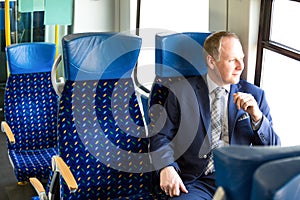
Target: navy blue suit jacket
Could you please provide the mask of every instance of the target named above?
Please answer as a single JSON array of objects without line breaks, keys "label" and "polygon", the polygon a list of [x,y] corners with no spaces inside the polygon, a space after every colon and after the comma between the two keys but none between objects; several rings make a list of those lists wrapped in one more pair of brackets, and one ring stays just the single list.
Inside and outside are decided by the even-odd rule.
[{"label": "navy blue suit jacket", "polygon": [[[209,158],[211,137],[209,133],[210,131],[210,106],[208,90],[206,81],[203,77],[199,76],[175,83],[172,87],[165,104],[165,119],[159,120],[162,128],[157,134],[151,137],[150,144],[151,152],[154,152],[152,156],[154,167],[158,170],[165,166],[172,165],[177,169],[181,177],[185,183],[200,177],[204,172]],[[231,86],[228,102],[228,129],[230,145],[280,145],[280,139],[274,131],[272,125],[272,119],[270,114],[270,110],[265,97],[264,91],[258,87],[241,79],[240,82]],[[233,94],[237,92],[251,93],[256,100],[264,116],[261,126],[258,130],[253,131],[249,115],[244,110],[238,110],[233,101]]]}]

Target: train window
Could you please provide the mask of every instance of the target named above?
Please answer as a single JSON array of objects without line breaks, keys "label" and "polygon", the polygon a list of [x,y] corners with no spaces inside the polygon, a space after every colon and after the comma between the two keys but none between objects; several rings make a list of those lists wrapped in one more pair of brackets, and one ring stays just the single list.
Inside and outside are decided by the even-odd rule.
[{"label": "train window", "polygon": [[[300,82],[299,76],[300,72],[299,60],[297,61],[281,54],[265,49],[264,52],[264,66],[262,75],[261,80],[261,86],[266,92],[267,99],[271,109],[271,113],[273,118],[274,123],[274,127],[276,131],[280,136],[282,141],[282,145],[285,146],[299,145],[299,140],[294,137],[298,137],[298,134],[296,130],[298,130],[299,118],[298,113],[300,113],[300,107],[291,102],[296,101],[297,97],[299,94],[295,92],[295,87],[299,88]],[[284,101],[285,103],[283,107]]]},{"label": "train window", "polygon": [[[137,7],[137,2],[140,2],[140,8],[139,33],[138,33],[143,39],[143,44],[138,61],[137,76],[140,83],[150,89],[154,76],[154,67],[150,67],[154,65],[154,39],[156,33],[167,32],[208,32],[209,24],[209,0],[160,0],[150,0],[148,1],[130,1],[132,8]],[[135,19],[135,13],[131,14],[131,20]],[[136,24],[131,22],[131,29],[134,29],[133,24]],[[133,12],[137,9],[131,9]]]},{"label": "train window", "polygon": [[16,30],[17,35],[13,38],[12,43],[34,42],[43,42],[45,39],[45,34],[44,15],[44,11],[37,11],[31,13],[27,12],[21,13],[22,12],[17,12],[17,22],[16,27],[17,25],[17,32]]},{"label": "train window", "polygon": [[208,0],[203,1],[195,0],[153,0],[149,1],[141,1],[141,11],[140,28],[158,28],[167,30],[180,32],[185,31],[208,31],[208,16],[209,12],[208,5]]},{"label": "train window", "polygon": [[[255,84],[263,88],[266,92],[267,98],[270,105],[275,128],[282,141],[282,146],[288,146],[299,145],[299,141],[297,137],[298,124],[297,121],[300,110],[299,106],[289,102],[297,98],[298,94],[296,92],[300,83],[298,75],[300,74],[300,67],[299,63],[300,59],[300,40],[299,36],[300,32],[300,28],[296,25],[300,15],[300,0],[262,0],[261,2],[260,27],[258,39],[258,47],[255,80]],[[281,104],[285,103],[283,107]]]},{"label": "train window", "polygon": [[[297,25],[295,25],[299,23],[295,20],[299,19],[300,10],[300,6],[299,2],[283,0],[276,0],[273,5],[272,16],[271,21],[270,40],[284,45],[295,49],[299,51],[300,49],[300,27]],[[288,33],[288,36],[287,34],[283,33]]]}]

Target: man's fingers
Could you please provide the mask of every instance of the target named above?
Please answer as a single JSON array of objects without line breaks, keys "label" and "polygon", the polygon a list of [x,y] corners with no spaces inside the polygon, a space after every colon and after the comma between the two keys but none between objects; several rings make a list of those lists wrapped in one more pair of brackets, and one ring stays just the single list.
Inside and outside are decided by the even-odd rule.
[{"label": "man's fingers", "polygon": [[244,98],[241,106],[243,110],[247,111],[248,108],[251,107],[255,106],[257,104],[252,95],[249,95]]},{"label": "man's fingers", "polygon": [[173,187],[173,189],[170,193],[171,198],[172,197],[175,196],[179,196],[180,195],[180,191],[178,186],[174,186],[176,187]]},{"label": "man's fingers", "polygon": [[241,107],[240,104],[241,98],[240,97],[241,93],[239,92],[237,93],[236,93],[233,95],[234,99],[234,103],[236,104],[238,109],[242,108]]},{"label": "man's fingers", "polygon": [[179,182],[181,183],[175,184],[171,187],[163,187],[162,189],[165,193],[167,195],[171,197],[178,196],[180,195],[180,192],[187,193],[188,193],[188,191],[183,183],[184,182]]},{"label": "man's fingers", "polygon": [[176,171],[174,167],[170,166],[165,168],[160,172],[160,185],[161,189],[166,193],[164,194],[171,196],[171,197],[175,196],[179,196],[181,191],[183,192],[187,192],[187,191],[180,177]]},{"label": "man's fingers", "polygon": [[165,187],[167,188],[162,188],[162,189],[165,193],[167,195],[171,195],[172,193],[172,188]]},{"label": "man's fingers", "polygon": [[188,193],[188,191],[185,186],[181,181],[179,184],[174,185],[173,190],[168,193],[170,197],[179,196],[180,194],[180,192]]},{"label": "man's fingers", "polygon": [[241,100],[239,96],[236,96],[234,101],[236,105],[238,110],[241,108]]},{"label": "man's fingers", "polygon": [[248,107],[253,105],[253,101],[254,99],[252,95],[247,94],[238,92],[234,94],[234,102],[237,106],[238,109],[242,109],[241,108],[246,111],[248,108]]},{"label": "man's fingers", "polygon": [[185,193],[188,193],[188,191],[183,183],[181,182],[179,186],[180,190]]}]

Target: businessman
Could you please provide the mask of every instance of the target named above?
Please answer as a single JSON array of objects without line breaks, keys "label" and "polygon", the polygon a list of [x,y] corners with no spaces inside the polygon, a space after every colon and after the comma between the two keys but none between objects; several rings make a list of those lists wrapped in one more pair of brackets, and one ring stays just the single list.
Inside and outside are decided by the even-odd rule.
[{"label": "businessman", "polygon": [[280,139],[273,129],[270,109],[267,103],[264,91],[258,87],[244,80],[240,79],[244,66],[244,54],[241,43],[237,35],[234,33],[224,31],[220,31],[211,34],[206,40],[204,44],[205,57],[208,68],[208,72],[206,75],[189,78],[171,85],[169,94],[164,105],[166,117],[160,131],[151,138],[150,143],[151,151],[155,151],[160,152],[152,158],[154,166],[156,167],[160,178],[160,187],[165,194],[171,199],[212,199],[216,189],[212,153],[213,149],[228,145],[280,145]]}]

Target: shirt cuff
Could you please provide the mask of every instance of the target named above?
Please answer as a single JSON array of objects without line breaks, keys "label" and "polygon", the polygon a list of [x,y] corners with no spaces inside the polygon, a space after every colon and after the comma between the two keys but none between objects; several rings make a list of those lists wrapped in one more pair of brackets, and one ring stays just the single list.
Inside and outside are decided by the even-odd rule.
[{"label": "shirt cuff", "polygon": [[254,122],[251,118],[252,129],[255,131],[259,129],[262,123],[264,116],[264,114],[261,119],[257,122]]}]

